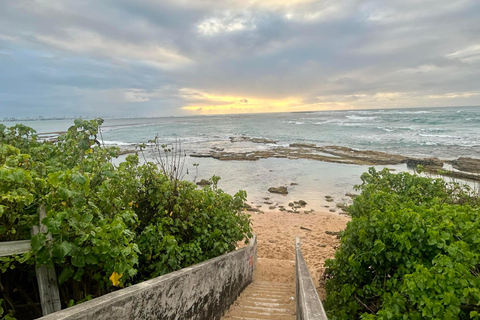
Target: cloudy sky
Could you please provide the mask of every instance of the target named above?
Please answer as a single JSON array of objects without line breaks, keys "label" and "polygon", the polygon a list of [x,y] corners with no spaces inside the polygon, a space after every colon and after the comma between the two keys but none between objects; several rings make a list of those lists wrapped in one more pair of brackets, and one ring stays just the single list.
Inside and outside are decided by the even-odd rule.
[{"label": "cloudy sky", "polygon": [[62,0],[0,0],[0,117],[51,116],[161,116],[218,113],[299,111],[309,110],[480,105],[480,0],[257,0],[160,0]]}]

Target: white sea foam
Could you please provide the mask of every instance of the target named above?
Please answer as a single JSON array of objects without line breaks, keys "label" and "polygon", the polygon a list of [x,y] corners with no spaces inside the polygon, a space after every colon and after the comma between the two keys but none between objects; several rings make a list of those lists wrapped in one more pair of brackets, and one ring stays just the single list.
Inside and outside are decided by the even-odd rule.
[{"label": "white sea foam", "polygon": [[374,120],[378,117],[374,116],[361,116],[351,115],[347,115],[346,118],[353,120],[367,121],[372,120]]},{"label": "white sea foam", "polygon": [[292,124],[301,125],[305,123],[305,122],[294,120],[291,120],[287,121],[282,121],[287,123],[289,124]]},{"label": "white sea foam", "polygon": [[378,127],[376,128],[387,132],[393,132],[396,130],[393,128],[382,127]]},{"label": "white sea foam", "polygon": [[418,134],[419,136],[426,137],[444,138],[450,138],[457,139],[461,139],[461,137],[454,136],[448,135],[443,135],[427,134]]},{"label": "white sea foam", "polygon": [[106,145],[111,146],[134,146],[137,144],[135,143],[130,143],[119,141],[113,141],[105,140],[102,142]]}]

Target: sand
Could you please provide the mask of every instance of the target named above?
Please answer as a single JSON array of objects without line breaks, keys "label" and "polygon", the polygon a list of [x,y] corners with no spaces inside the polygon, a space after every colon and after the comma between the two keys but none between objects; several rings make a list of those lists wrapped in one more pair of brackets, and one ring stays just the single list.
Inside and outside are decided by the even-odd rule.
[{"label": "sand", "polygon": [[[302,251],[313,280],[321,299],[324,299],[325,295],[323,288],[320,286],[319,279],[323,273],[323,267],[325,260],[334,257],[335,248],[339,245],[339,241],[335,235],[328,235],[324,231],[339,231],[344,229],[350,218],[347,216],[329,212],[295,213],[291,213],[276,211],[270,211],[263,213],[253,213],[251,217],[252,221],[253,232],[257,234],[258,248],[257,258],[269,261],[268,268],[256,271],[261,273],[263,278],[268,278],[269,281],[286,282],[290,282],[290,279],[282,279],[282,268],[285,268],[285,263],[294,261],[294,245],[296,236],[300,237]],[[312,230],[311,231],[300,228],[302,227]]]}]

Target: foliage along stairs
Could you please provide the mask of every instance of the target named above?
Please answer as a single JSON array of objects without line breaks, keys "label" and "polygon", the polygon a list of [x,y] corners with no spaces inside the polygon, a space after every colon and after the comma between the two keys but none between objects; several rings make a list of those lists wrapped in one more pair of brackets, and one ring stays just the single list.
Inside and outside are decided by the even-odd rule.
[{"label": "foliage along stairs", "polygon": [[[288,320],[292,320],[296,319],[295,304],[295,282],[286,282],[263,281],[259,279],[258,275],[255,275],[254,280],[241,294],[232,305],[229,310],[222,319],[225,320],[246,320],[265,319]],[[262,264],[263,259],[259,259],[257,264]]]}]

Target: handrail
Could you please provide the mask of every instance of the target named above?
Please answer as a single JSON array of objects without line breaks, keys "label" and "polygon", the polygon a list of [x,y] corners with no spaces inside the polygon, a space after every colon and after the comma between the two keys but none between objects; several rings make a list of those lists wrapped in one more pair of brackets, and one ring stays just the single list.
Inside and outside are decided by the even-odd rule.
[{"label": "handrail", "polygon": [[297,320],[326,320],[328,319],[309,272],[300,247],[300,238],[296,236],[295,245],[295,258],[296,280],[296,306]]},{"label": "handrail", "polygon": [[178,319],[211,320],[220,319],[224,313],[236,299],[243,290],[253,280],[253,271],[256,264],[257,243],[255,234],[249,246],[188,267],[99,297],[75,306],[53,313],[39,319],[42,320],[103,320],[126,319],[162,319],[169,320]]}]

